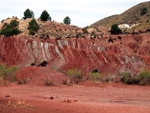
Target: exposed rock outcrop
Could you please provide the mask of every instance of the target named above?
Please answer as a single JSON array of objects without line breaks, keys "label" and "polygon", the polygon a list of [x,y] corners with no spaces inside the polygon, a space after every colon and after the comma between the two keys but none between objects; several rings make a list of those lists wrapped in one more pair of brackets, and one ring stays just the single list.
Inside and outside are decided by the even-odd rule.
[{"label": "exposed rock outcrop", "polygon": [[[109,43],[108,38],[95,39],[93,40],[89,39],[63,38],[60,40],[52,39],[43,41],[35,39],[31,39],[27,38],[24,36],[10,37],[0,36],[0,62],[3,62],[8,64],[9,65],[16,65],[20,67],[30,66],[33,63],[38,66],[39,65],[44,61],[48,62],[47,67],[52,68],[58,69],[59,68],[63,70],[67,70],[72,68],[77,67],[85,72],[86,74],[93,71],[94,69],[98,69],[100,71],[104,73],[109,73],[113,74],[124,71],[129,71],[133,73],[135,73],[141,70],[142,68],[150,65],[150,47],[148,41],[150,40],[149,38],[150,34],[145,34],[140,36],[138,35],[121,35],[121,40],[120,38],[119,40],[117,35],[111,36],[114,41]],[[139,39],[137,38],[140,37]]]}]

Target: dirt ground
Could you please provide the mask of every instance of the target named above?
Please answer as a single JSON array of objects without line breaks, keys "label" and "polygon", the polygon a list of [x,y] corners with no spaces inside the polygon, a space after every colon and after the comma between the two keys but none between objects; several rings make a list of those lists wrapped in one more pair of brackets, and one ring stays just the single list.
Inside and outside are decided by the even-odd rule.
[{"label": "dirt ground", "polygon": [[132,86],[120,84],[113,85],[109,84],[104,84],[97,86],[89,86],[85,85],[75,86],[63,86],[65,85],[55,86],[34,85],[28,84],[20,85],[14,84],[10,84],[12,85],[0,85],[0,113],[128,113],[150,113],[150,86],[138,86],[132,85]]}]

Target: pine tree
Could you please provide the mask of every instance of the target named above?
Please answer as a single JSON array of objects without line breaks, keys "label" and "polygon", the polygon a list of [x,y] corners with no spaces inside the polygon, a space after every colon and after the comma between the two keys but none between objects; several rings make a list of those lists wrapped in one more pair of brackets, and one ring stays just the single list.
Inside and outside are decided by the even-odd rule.
[{"label": "pine tree", "polygon": [[70,25],[71,24],[71,20],[68,16],[66,17],[65,17],[63,21],[64,23],[65,24]]},{"label": "pine tree", "polygon": [[121,33],[121,29],[119,28],[117,24],[113,24],[111,27],[111,31],[110,29],[111,34],[120,34]]},{"label": "pine tree", "polygon": [[39,28],[39,26],[35,19],[32,19],[29,23],[29,28],[28,26],[29,32],[30,35],[35,35],[35,32],[37,32]]},{"label": "pine tree", "polygon": [[50,20],[51,22],[51,17],[50,16],[46,10],[44,10],[41,15],[40,18],[43,22],[44,21]]},{"label": "pine tree", "polygon": [[34,14],[33,11],[29,10],[31,9],[26,9],[25,13],[24,11],[24,15],[23,19],[32,18],[34,18]]}]

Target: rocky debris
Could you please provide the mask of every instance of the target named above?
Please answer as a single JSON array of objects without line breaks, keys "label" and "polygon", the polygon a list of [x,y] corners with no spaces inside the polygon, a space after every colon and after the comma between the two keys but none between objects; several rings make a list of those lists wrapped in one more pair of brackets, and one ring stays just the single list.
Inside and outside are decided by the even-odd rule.
[{"label": "rocky debris", "polygon": [[122,30],[120,31],[125,31],[131,27],[127,24],[121,24],[117,26]]},{"label": "rocky debris", "polygon": [[70,103],[74,102],[78,102],[78,100],[76,99],[69,99],[61,101],[63,102]]}]

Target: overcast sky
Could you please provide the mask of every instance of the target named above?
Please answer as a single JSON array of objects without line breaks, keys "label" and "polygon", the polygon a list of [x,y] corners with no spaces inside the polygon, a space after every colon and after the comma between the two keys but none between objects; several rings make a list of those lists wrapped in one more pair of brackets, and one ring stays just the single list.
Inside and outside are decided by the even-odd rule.
[{"label": "overcast sky", "polygon": [[21,19],[23,16],[24,11],[28,8],[32,10],[34,12],[35,16],[35,18],[39,18],[43,10],[47,10],[50,15],[51,15],[52,19],[58,22],[63,22],[64,17],[69,16],[71,19],[71,23],[72,25],[76,25],[80,27],[84,27],[90,25],[95,22],[108,16],[114,15],[115,14],[119,14],[132,7],[133,6],[145,1],[147,0],[0,0],[0,21],[9,17],[16,16]]}]

